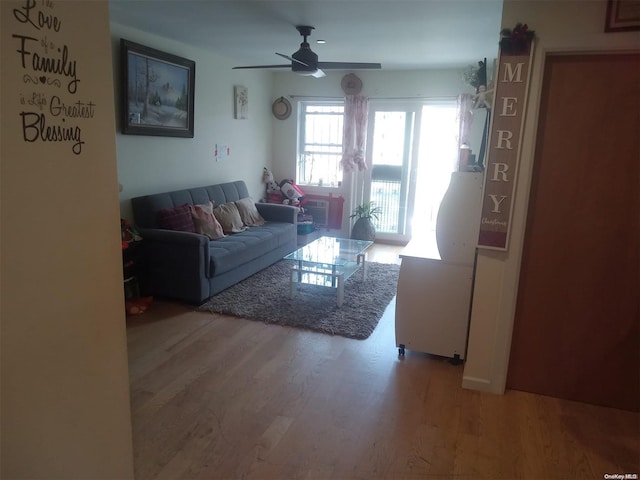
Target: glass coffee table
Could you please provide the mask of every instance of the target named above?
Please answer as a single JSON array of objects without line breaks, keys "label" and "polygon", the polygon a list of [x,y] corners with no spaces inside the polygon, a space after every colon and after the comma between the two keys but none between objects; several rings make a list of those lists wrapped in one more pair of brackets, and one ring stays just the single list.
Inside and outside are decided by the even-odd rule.
[{"label": "glass coffee table", "polygon": [[299,284],[309,284],[333,288],[337,290],[337,303],[338,307],[342,306],[344,299],[344,282],[358,270],[362,270],[362,280],[366,281],[366,251],[374,242],[368,241],[345,239],[323,236],[284,257],[287,260],[295,261],[291,273],[291,283],[290,294],[292,299],[295,295]]}]

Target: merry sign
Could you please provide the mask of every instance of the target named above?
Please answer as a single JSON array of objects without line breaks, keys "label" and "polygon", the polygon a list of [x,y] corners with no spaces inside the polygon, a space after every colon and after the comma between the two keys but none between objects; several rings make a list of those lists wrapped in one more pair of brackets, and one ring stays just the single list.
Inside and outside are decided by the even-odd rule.
[{"label": "merry sign", "polygon": [[486,169],[478,247],[501,250],[507,250],[518,164],[520,152],[531,66],[533,44],[529,43],[524,51],[505,51],[501,49],[497,74],[491,125],[488,158]]}]

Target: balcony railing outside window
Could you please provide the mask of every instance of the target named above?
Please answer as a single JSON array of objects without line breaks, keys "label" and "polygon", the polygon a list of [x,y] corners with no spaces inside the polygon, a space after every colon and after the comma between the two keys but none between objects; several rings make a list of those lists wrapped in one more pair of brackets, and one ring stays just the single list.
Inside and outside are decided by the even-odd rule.
[{"label": "balcony railing outside window", "polygon": [[372,219],[377,232],[388,233],[398,233],[399,228],[398,221],[399,217],[398,212],[400,208],[401,182],[393,180],[372,180],[371,189],[371,199],[374,203],[374,206],[380,207],[381,212],[378,216],[378,220]]}]

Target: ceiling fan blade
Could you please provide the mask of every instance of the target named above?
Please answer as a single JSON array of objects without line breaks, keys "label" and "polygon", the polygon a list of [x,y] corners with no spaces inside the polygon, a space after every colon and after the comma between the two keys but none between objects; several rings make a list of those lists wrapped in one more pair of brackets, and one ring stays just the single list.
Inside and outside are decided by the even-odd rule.
[{"label": "ceiling fan blade", "polygon": [[305,63],[290,56],[276,52],[275,52],[276,54],[284,58],[289,60],[289,61],[298,63],[304,66],[309,66],[309,65]]},{"label": "ceiling fan blade", "polygon": [[380,63],[372,63],[350,62],[318,62],[318,68],[327,69],[341,69],[345,70],[356,69],[381,69],[382,67]]},{"label": "ceiling fan blade", "polygon": [[313,77],[317,78],[321,78],[326,76],[325,72],[322,70],[318,68],[315,73],[312,74]]},{"label": "ceiling fan blade", "polygon": [[260,65],[256,66],[242,66],[232,67],[232,69],[248,69],[269,68],[291,68],[291,65]]}]

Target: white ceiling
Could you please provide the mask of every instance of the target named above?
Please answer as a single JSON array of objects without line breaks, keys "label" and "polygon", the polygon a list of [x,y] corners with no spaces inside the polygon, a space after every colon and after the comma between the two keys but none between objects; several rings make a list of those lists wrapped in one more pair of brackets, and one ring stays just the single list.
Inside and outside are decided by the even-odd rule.
[{"label": "white ceiling", "polygon": [[[502,0],[291,0],[284,1],[249,0],[109,0],[111,21],[210,50],[233,61],[238,66],[244,65],[287,64],[275,52],[290,55],[298,49],[302,38],[295,29],[295,25],[309,25],[315,27],[309,42],[321,61],[345,62],[380,62],[384,70],[419,70],[431,68],[455,68],[475,64],[479,59],[496,57],[501,20]],[[325,45],[316,44],[317,39],[327,40]]]}]

